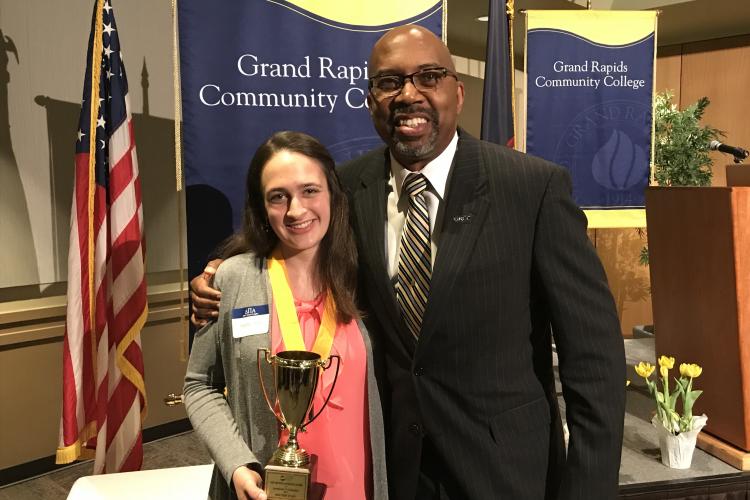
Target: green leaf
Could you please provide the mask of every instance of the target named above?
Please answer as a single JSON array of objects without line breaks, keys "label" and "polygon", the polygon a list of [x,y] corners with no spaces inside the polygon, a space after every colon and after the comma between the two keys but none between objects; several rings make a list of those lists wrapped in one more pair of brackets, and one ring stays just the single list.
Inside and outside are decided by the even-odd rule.
[{"label": "green leaf", "polygon": [[712,162],[708,154],[710,141],[721,137],[724,133],[717,129],[700,123],[707,107],[710,103],[709,98],[703,97],[680,112],[672,102],[673,95],[669,91],[656,95],[654,114],[654,177],[661,186],[710,186],[712,174],[711,167]]},{"label": "green leaf", "polygon": [[643,266],[648,266],[649,264],[649,255],[648,248],[647,246],[643,246],[640,251],[639,256],[639,264]]},{"label": "green leaf", "polygon": [[676,402],[679,397],[680,396],[684,394],[684,390],[680,387],[678,386],[672,393],[670,399],[671,401],[676,403]]}]

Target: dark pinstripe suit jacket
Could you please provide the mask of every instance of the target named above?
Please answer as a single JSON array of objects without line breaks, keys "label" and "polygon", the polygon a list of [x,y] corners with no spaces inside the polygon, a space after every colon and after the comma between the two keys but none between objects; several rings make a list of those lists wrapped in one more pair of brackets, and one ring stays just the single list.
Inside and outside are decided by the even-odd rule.
[{"label": "dark pinstripe suit jacket", "polygon": [[[445,468],[447,492],[453,498],[471,499],[616,498],[624,411],[625,355],[617,315],[601,264],[586,235],[586,218],[571,200],[568,172],[551,163],[473,138],[461,131],[444,202],[445,212],[420,339],[415,343],[402,321],[386,269],[385,221],[389,154],[381,148],[341,167],[339,173],[349,194],[360,256],[360,295],[367,323],[380,351],[388,443],[388,471],[392,499],[414,499],[423,440],[428,438]],[[556,343],[571,438],[566,458],[554,388],[551,347],[552,331]]]}]

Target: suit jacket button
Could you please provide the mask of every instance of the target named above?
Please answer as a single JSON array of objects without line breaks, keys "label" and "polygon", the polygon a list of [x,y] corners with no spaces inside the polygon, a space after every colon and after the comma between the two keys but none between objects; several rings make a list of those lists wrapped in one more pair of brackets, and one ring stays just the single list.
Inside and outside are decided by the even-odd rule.
[{"label": "suit jacket button", "polygon": [[421,426],[417,423],[413,423],[409,425],[409,431],[414,435],[419,435],[421,430]]},{"label": "suit jacket button", "polygon": [[414,370],[414,375],[417,376],[422,376],[424,373],[424,368],[420,366],[421,367],[416,367]]}]

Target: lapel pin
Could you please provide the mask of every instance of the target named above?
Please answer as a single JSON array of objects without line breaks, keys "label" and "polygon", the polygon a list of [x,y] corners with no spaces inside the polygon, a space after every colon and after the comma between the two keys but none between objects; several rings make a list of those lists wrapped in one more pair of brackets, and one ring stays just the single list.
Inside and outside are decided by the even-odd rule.
[{"label": "lapel pin", "polygon": [[465,214],[467,215],[463,215],[453,216],[452,220],[457,223],[471,223],[472,218],[472,214]]}]

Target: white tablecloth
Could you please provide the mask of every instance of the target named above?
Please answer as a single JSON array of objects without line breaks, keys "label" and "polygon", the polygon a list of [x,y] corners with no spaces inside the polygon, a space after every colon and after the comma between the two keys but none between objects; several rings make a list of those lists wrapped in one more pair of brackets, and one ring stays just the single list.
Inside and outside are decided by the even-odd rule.
[{"label": "white tablecloth", "polygon": [[75,482],[68,495],[67,500],[87,500],[102,499],[113,500],[152,499],[156,500],[171,499],[189,500],[194,499],[206,500],[213,467],[213,464],[196,466],[181,467],[122,473],[88,476],[80,478]]}]

